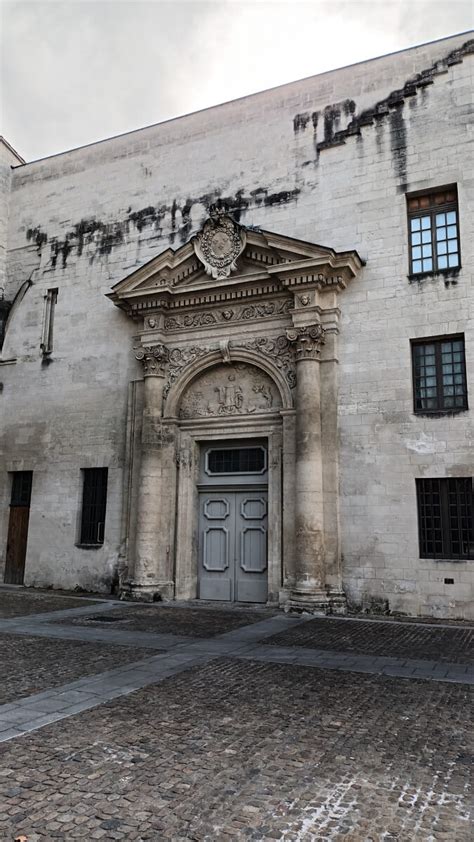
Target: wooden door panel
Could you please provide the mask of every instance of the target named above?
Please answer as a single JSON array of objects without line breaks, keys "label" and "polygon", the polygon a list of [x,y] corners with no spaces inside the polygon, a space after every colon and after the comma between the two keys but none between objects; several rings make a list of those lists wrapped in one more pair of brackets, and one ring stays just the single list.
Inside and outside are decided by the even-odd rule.
[{"label": "wooden door panel", "polygon": [[268,595],[267,570],[267,493],[254,493],[250,490],[237,495],[236,525],[237,535],[237,552],[238,556],[235,571],[235,588],[236,600],[242,602],[266,602]]},{"label": "wooden door panel", "polygon": [[204,599],[228,601],[233,600],[233,576],[235,531],[233,510],[234,504],[234,495],[214,492],[200,494],[199,598]]},{"label": "wooden door panel", "polygon": [[10,512],[7,542],[5,577],[5,583],[14,584],[22,584],[24,579],[24,573],[27,543],[29,515],[30,510],[28,506],[10,506]]}]

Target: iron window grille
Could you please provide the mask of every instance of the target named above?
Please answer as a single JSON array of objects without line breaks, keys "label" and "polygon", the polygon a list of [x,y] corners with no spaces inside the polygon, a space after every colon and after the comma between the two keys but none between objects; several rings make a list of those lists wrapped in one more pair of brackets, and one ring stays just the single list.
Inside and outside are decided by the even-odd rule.
[{"label": "iron window grille", "polygon": [[266,452],[264,448],[260,447],[250,447],[246,448],[232,448],[212,449],[207,452],[207,473],[214,474],[264,473],[266,467]]},{"label": "iron window grille", "polygon": [[410,275],[438,272],[447,272],[460,269],[460,247],[457,190],[454,186],[422,195],[407,197],[410,255]]},{"label": "iron window grille", "polygon": [[30,507],[33,471],[19,471],[13,473],[12,489],[10,506],[15,507]]},{"label": "iron window grille", "polygon": [[83,495],[80,540],[81,545],[100,545],[104,543],[107,492],[108,468],[94,468],[92,469],[83,469]]},{"label": "iron window grille", "polygon": [[452,413],[468,409],[467,383],[464,344],[464,336],[457,336],[428,339],[412,342],[412,353],[414,396],[414,413],[429,414]]},{"label": "iron window grille", "polygon": [[474,526],[473,477],[466,478],[432,479],[416,479],[417,493],[420,558],[449,559],[465,560],[474,558]]}]

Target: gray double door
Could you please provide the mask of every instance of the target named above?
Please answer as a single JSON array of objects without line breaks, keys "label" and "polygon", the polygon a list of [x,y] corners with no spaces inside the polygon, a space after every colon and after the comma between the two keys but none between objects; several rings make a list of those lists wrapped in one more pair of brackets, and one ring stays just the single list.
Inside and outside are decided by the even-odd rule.
[{"label": "gray double door", "polygon": [[267,491],[237,488],[231,491],[208,490],[200,493],[199,597],[203,599],[257,603],[266,602],[268,590],[267,559]]}]

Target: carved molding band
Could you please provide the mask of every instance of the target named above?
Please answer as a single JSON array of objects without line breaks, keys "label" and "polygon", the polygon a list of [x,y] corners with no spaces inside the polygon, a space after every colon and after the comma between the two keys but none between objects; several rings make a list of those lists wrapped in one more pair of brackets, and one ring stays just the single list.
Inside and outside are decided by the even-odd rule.
[{"label": "carved molding band", "polygon": [[294,345],[296,352],[296,358],[297,362],[302,360],[309,359],[318,360],[320,355],[321,347],[324,343],[324,329],[320,324],[312,325],[289,329],[287,330],[286,334],[288,341]]},{"label": "carved molding band", "polygon": [[161,344],[145,346],[134,349],[136,359],[143,363],[144,376],[154,376],[165,377],[165,368],[169,358],[169,352],[165,345]]},{"label": "carved molding band", "polygon": [[204,327],[224,322],[247,321],[275,316],[283,316],[287,314],[295,307],[292,299],[286,298],[275,301],[244,305],[236,309],[228,308],[221,310],[215,309],[208,311],[165,317],[164,328],[168,331],[188,329],[194,327]]}]

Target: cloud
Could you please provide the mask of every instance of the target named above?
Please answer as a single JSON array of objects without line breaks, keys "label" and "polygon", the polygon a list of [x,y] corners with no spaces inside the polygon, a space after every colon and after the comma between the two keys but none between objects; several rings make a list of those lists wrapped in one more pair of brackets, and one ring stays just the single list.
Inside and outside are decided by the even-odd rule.
[{"label": "cloud", "polygon": [[394,0],[379,4],[378,0],[314,0],[269,0],[201,2],[197,0],[163,2],[152,0],[84,0],[80,2],[60,0],[4,0],[0,7],[2,16],[2,131],[15,148],[29,160],[83,144],[293,80],[467,29],[472,23],[472,3],[461,0]]}]

